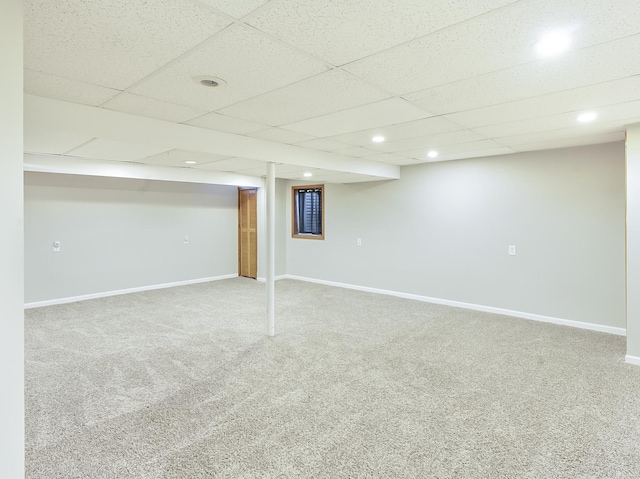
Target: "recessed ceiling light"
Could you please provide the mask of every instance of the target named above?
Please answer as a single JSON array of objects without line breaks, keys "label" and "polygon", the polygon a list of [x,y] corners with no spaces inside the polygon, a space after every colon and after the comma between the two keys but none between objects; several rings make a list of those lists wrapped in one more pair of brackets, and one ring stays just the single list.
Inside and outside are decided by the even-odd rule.
[{"label": "recessed ceiling light", "polygon": [[594,112],[585,112],[578,116],[578,121],[582,123],[587,123],[593,121],[597,118],[597,114]]},{"label": "recessed ceiling light", "polygon": [[439,153],[438,152],[434,150],[430,150],[427,154],[428,157],[431,158],[435,158],[437,157]]},{"label": "recessed ceiling light", "polygon": [[302,175],[305,177],[311,177],[312,175],[312,173],[308,172],[306,172]]},{"label": "recessed ceiling light", "polygon": [[198,163],[194,160],[186,160],[185,163],[188,164],[195,164]]},{"label": "recessed ceiling light", "polygon": [[372,137],[372,141],[375,143],[381,143],[385,141],[385,137],[380,135],[379,135]]},{"label": "recessed ceiling light", "polygon": [[568,50],[571,44],[571,38],[566,32],[553,32],[544,37],[535,44],[536,50],[539,56],[544,57],[551,57],[556,56]]},{"label": "recessed ceiling light", "polygon": [[201,76],[197,76],[193,77],[193,81],[207,87],[221,87],[226,85],[225,81],[217,77],[203,75]]}]

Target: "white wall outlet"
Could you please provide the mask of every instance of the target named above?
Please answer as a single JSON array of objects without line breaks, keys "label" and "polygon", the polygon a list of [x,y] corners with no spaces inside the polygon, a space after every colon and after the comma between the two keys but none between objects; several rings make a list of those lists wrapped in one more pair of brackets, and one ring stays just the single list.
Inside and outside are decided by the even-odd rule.
[{"label": "white wall outlet", "polygon": [[516,246],[514,245],[509,245],[508,250],[508,254],[511,256],[515,256],[516,254]]},{"label": "white wall outlet", "polygon": [[60,241],[54,241],[53,244],[53,251],[56,252],[60,252],[61,250],[61,245]]},{"label": "white wall outlet", "polygon": [[362,240],[363,239],[359,238],[357,240],[357,246],[361,246],[362,244]]},{"label": "white wall outlet", "polygon": [[185,244],[189,244],[190,240],[188,235],[186,235],[184,241]]}]

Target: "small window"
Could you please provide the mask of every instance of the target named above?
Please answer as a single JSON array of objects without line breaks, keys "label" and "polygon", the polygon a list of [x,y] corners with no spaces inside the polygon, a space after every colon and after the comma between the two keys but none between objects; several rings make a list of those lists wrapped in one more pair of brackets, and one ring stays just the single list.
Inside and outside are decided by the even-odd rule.
[{"label": "small window", "polygon": [[313,185],[311,186],[296,186],[292,187],[292,237],[296,238],[315,239],[324,239],[324,185]]}]

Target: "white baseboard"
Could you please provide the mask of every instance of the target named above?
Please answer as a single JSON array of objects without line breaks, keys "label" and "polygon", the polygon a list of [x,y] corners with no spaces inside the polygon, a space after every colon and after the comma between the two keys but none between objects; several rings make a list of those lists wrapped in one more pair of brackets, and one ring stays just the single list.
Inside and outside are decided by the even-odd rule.
[{"label": "white baseboard", "polygon": [[636,365],[640,366],[640,357],[628,355],[626,355],[625,360],[625,362],[629,364]]},{"label": "white baseboard", "polygon": [[290,279],[309,282],[355,290],[387,295],[408,299],[478,311],[510,316],[525,319],[585,329],[617,335],[626,336],[626,329],[622,328],[551,317],[535,314],[493,307],[442,299],[412,294],[380,289],[349,284],[290,275],[284,275],[283,279]]},{"label": "white baseboard", "polygon": [[[626,336],[626,329],[590,323],[551,317],[529,313],[443,299],[350,284],[291,275],[286,274],[274,277],[276,281],[290,279],[367,292],[388,295],[402,298],[484,312],[504,315],[531,320],[585,329],[622,336]],[[24,305],[25,309],[29,309],[48,306],[139,292],[175,287],[234,278],[238,277],[237,273],[212,277],[139,287],[113,291],[28,303]],[[626,363],[640,365],[640,357],[626,355]],[[258,277],[257,281],[266,283],[266,278]]]},{"label": "white baseboard", "polygon": [[[278,281],[280,280],[289,278],[289,275],[279,275],[274,277],[274,281]],[[264,277],[258,277],[256,280],[259,282],[265,282],[266,284],[266,278]]]},{"label": "white baseboard", "polygon": [[56,299],[36,302],[26,303],[24,306],[25,309],[29,309],[47,306],[56,305],[113,296],[146,291],[182,286],[208,282],[234,278],[238,277],[237,273],[212,277],[189,280],[162,284],[152,285],[132,288],[112,291],[88,294],[79,296]]}]

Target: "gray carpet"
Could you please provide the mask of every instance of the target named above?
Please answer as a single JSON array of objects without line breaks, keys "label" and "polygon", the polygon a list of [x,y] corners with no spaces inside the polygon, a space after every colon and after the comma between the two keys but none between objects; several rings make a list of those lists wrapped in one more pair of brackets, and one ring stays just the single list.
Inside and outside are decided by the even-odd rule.
[{"label": "gray carpet", "polygon": [[640,478],[640,368],[624,364],[625,341],[622,337],[288,280],[277,283],[277,337],[264,337],[264,285],[244,278],[82,302],[26,311],[27,478],[351,478]]}]

